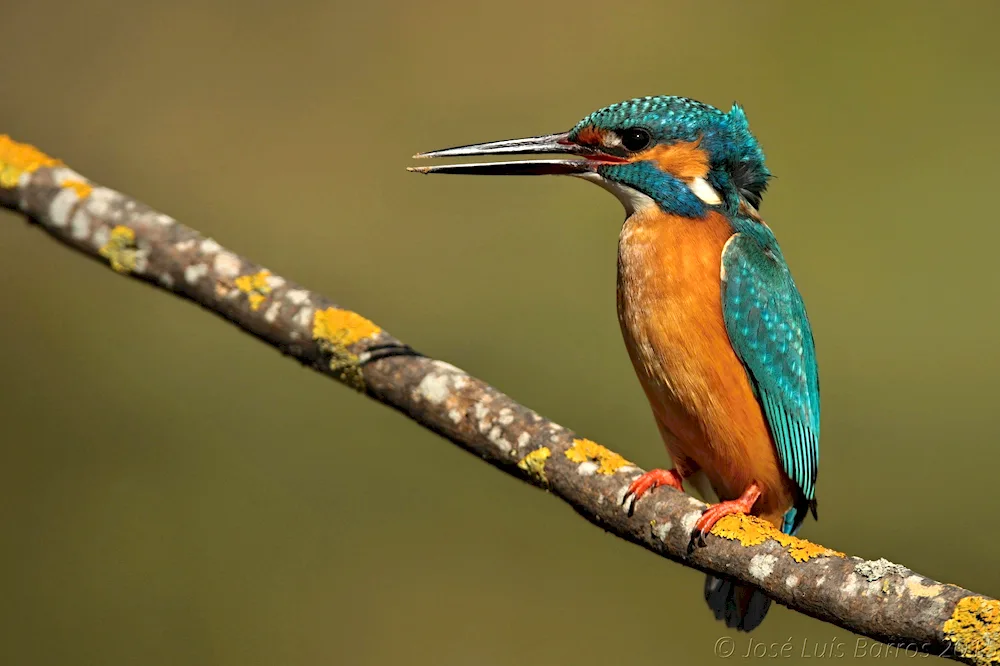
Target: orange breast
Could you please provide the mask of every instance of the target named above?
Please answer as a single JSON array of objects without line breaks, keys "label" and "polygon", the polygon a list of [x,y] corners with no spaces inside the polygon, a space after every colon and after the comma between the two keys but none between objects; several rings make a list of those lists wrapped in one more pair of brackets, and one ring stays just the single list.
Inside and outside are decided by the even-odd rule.
[{"label": "orange breast", "polygon": [[702,470],[721,500],[737,498],[753,480],[762,488],[762,495],[753,512],[779,524],[782,514],[794,503],[791,483],[782,470],[763,415],[743,367],[732,348],[722,317],[720,266],[723,246],[734,232],[726,218],[714,212],[699,220],[670,216],[657,210],[636,213],[626,221],[619,240],[618,313],[626,345],[674,464],[684,476]]}]

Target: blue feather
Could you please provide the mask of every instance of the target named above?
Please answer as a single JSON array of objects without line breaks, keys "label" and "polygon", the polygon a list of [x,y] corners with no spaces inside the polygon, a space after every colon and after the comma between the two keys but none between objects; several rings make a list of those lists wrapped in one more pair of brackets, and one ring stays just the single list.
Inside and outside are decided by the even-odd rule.
[{"label": "blue feather", "polygon": [[727,244],[722,257],[724,276],[722,287],[723,318],[735,352],[745,366],[769,427],[783,468],[802,493],[801,501],[785,515],[783,529],[787,533],[794,533],[804,519],[808,507],[814,507],[819,458],[820,408],[819,384],[813,337],[803,302],[773,235],[763,222],[741,217],[732,220],[737,233]]}]

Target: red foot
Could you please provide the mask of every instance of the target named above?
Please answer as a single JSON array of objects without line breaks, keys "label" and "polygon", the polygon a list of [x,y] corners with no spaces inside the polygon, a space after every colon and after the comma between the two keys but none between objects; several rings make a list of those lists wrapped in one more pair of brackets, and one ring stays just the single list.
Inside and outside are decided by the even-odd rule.
[{"label": "red foot", "polygon": [[682,478],[676,470],[655,469],[643,474],[632,482],[623,498],[623,504],[628,503],[629,498],[633,497],[629,513],[639,499],[651,490],[659,486],[666,485],[683,492]]},{"label": "red foot", "polygon": [[754,481],[738,499],[726,501],[710,506],[702,515],[695,525],[692,540],[696,539],[703,544],[706,536],[716,523],[725,516],[735,514],[748,514],[761,495],[761,491]]}]

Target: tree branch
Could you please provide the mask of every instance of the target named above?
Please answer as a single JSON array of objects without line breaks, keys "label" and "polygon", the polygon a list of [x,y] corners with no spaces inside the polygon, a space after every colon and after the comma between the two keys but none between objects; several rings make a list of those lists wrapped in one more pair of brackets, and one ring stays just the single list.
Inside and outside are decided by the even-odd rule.
[{"label": "tree branch", "polygon": [[37,150],[0,135],[0,206],[22,213],[54,238],[118,272],[194,302],[295,359],[391,407],[503,471],[555,495],[595,525],[672,561],[756,586],[778,602],[797,611],[911,652],[924,652],[976,664],[1000,663],[1000,602],[955,586],[931,580],[887,560],[865,561],[781,533],[762,521],[738,515],[718,522],[704,547],[689,549],[691,528],[706,505],[684,494],[665,487],[638,504],[632,517],[620,506],[627,485],[642,471],[619,455],[548,420],[481,381],[448,364],[418,354],[372,322],[236,254],[169,217],[115,191],[95,184]]}]

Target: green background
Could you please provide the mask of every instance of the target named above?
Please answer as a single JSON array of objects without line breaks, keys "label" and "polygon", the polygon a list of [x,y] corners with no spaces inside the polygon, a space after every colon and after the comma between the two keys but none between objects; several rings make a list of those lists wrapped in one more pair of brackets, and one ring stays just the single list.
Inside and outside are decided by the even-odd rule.
[{"label": "green background", "polygon": [[[361,312],[425,353],[451,361],[554,419],[650,468],[667,460],[620,340],[614,305],[616,241],[622,213],[613,197],[575,179],[426,179],[403,171],[417,150],[564,130],[594,108],[641,94],[681,94],[723,107],[740,100],[777,176],[761,210],[782,243],[814,321],[823,387],[823,447],[819,523],[807,522],[803,535],[849,553],[898,561],[928,576],[1000,595],[996,500],[998,442],[997,187],[1000,4],[993,2],[662,2],[182,2],[4,2],[0,130],[41,147],[94,180],[133,195],[272,269]],[[75,664],[587,664],[712,662],[715,640],[731,634],[712,619],[701,597],[702,575],[628,545],[590,526],[556,500],[499,473],[386,409],[308,371],[208,314],[69,252],[14,215],[0,214],[0,526],[0,664]],[[753,637],[764,642],[856,645],[849,633],[778,607]]]}]

